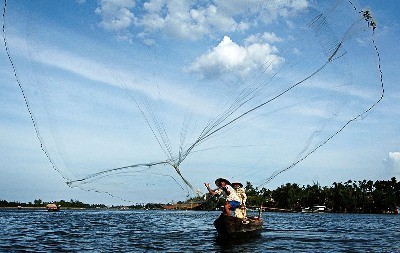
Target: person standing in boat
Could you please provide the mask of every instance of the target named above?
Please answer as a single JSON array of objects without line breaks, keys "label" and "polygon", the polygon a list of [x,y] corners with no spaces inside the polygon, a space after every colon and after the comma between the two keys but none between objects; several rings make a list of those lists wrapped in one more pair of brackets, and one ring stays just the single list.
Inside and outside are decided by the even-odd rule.
[{"label": "person standing in boat", "polygon": [[231,183],[227,180],[223,178],[218,178],[215,182],[215,183],[218,188],[219,189],[213,190],[211,189],[209,183],[204,183],[207,189],[212,196],[217,195],[224,194],[226,197],[226,201],[224,207],[224,213],[229,216],[231,210],[233,211],[240,206],[240,199],[236,192],[231,185]]},{"label": "person standing in boat", "polygon": [[236,193],[240,199],[240,207],[235,210],[235,216],[242,219],[246,218],[246,204],[247,196],[244,189],[242,184],[239,182],[234,182],[233,184],[232,182],[232,187],[235,189]]}]

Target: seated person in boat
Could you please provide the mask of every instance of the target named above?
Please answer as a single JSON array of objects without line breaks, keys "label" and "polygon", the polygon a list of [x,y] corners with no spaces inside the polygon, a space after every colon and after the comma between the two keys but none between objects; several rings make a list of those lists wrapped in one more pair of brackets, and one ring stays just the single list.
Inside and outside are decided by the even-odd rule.
[{"label": "seated person in boat", "polygon": [[226,201],[224,207],[224,212],[226,215],[230,215],[230,210],[234,210],[240,206],[240,199],[236,192],[232,187],[230,182],[227,180],[223,178],[218,178],[215,182],[215,183],[218,188],[219,189],[213,190],[211,189],[209,183],[204,183],[207,189],[212,196],[217,195],[224,194],[226,197]]},{"label": "seated person in boat", "polygon": [[244,189],[242,184],[238,182],[234,182],[236,183],[232,183],[232,187],[235,189],[236,193],[240,199],[240,207],[235,210],[235,216],[242,219],[246,218],[246,208],[245,204],[247,199],[247,196]]}]

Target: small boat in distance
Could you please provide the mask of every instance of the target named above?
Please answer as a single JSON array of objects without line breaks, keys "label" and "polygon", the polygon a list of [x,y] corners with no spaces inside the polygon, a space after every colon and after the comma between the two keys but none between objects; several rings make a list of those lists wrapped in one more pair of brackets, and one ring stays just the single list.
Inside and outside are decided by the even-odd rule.
[{"label": "small boat in distance", "polygon": [[325,206],[321,205],[316,205],[316,206],[304,208],[302,208],[302,213],[323,213],[331,211]]},{"label": "small boat in distance", "polygon": [[46,209],[47,207],[47,211],[51,212],[55,212],[60,211],[60,205],[57,206],[56,204],[47,204]]}]

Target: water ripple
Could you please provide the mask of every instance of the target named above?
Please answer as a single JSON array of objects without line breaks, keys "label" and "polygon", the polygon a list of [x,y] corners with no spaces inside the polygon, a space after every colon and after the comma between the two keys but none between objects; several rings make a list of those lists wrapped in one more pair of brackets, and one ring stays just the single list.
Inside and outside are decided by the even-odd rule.
[{"label": "water ripple", "polygon": [[400,216],[391,215],[307,214],[264,213],[265,226],[260,237],[243,240],[222,240],[217,236],[213,224],[214,219],[218,216],[219,212],[137,211],[84,210],[80,211],[63,210],[56,213],[50,213],[42,211],[0,211],[0,227],[3,232],[0,236],[0,252],[52,252],[61,251],[76,252],[80,251],[97,252],[154,252],[158,251],[167,252],[290,252],[400,252],[400,231],[398,227]]}]

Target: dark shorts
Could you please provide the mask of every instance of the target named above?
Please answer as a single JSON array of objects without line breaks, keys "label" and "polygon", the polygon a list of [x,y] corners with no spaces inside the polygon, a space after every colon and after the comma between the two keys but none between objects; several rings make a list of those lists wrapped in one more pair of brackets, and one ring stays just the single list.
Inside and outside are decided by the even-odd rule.
[{"label": "dark shorts", "polygon": [[233,210],[234,210],[240,206],[240,202],[236,201],[228,201],[229,205],[230,205],[230,209]]}]

